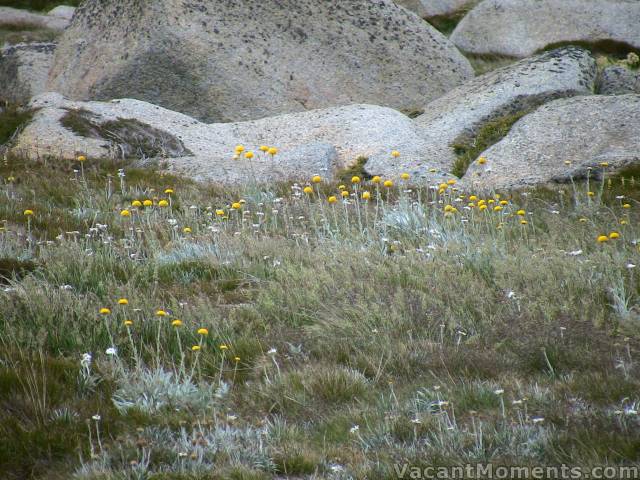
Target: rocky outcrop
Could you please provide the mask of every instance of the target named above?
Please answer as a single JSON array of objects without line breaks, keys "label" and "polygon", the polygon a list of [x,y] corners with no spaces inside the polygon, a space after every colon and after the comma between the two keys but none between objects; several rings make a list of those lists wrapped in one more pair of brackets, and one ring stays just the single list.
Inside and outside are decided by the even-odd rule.
[{"label": "rocky outcrop", "polygon": [[488,161],[482,165],[475,162],[469,169],[463,179],[464,185],[470,189],[499,190],[555,182],[563,182],[586,177],[589,167],[592,175],[598,175],[605,168],[609,171],[640,163],[640,95],[629,94],[613,96],[591,96],[557,100],[541,107],[516,123],[505,138],[481,154]]},{"label": "rocky outcrop", "polygon": [[598,82],[598,89],[599,93],[608,95],[615,94],[640,93],[640,69],[631,69],[621,65],[614,65],[605,68],[600,75]]},{"label": "rocky outcrop", "polygon": [[66,20],[70,22],[75,12],[75,7],[61,5],[54,8],[46,14],[51,17],[61,18]]},{"label": "rocky outcrop", "polygon": [[[198,179],[229,184],[244,183],[255,179],[261,182],[269,182],[300,178],[305,179],[314,174],[330,177],[337,169],[352,164],[360,156],[391,156],[391,150],[400,150],[405,155],[417,158],[421,155],[422,144],[416,127],[408,117],[389,108],[365,105],[355,105],[284,115],[248,122],[217,124],[205,124],[183,114],[141,101],[128,99],[105,102],[78,102],[66,100],[60,94],[48,93],[35,98],[30,106],[37,110],[30,124],[21,132],[13,146],[14,153],[34,157],[74,158],[81,153],[91,158],[117,157],[128,154],[135,158],[160,157],[170,170]],[[239,144],[256,153],[253,159],[233,159],[234,149]],[[261,145],[276,146],[280,152],[273,158],[258,150]]]},{"label": "rocky outcrop", "polygon": [[463,11],[478,3],[480,0],[395,0],[396,3],[414,12],[423,18],[427,19],[435,17],[444,17],[458,14]]},{"label": "rocky outcrop", "polygon": [[500,117],[529,110],[548,101],[558,98],[592,93],[596,72],[595,61],[588,51],[577,47],[566,47],[532,57],[473,79],[426,106],[425,113],[414,119],[422,135],[423,155],[416,159],[404,156],[393,159],[386,157],[372,157],[365,168],[373,174],[389,175],[399,171],[407,171],[415,176],[429,178],[430,169],[434,167],[444,172],[451,172],[456,159],[455,144],[470,140],[484,124]]},{"label": "rocky outcrop", "polygon": [[48,15],[35,13],[24,10],[7,7],[0,7],[0,28],[5,27],[10,27],[15,30],[17,27],[46,29],[61,31],[68,27],[72,14],[73,7],[57,7],[53,10]]},{"label": "rocky outcrop", "polygon": [[53,57],[56,47],[55,43],[31,43],[13,45],[0,49],[0,100],[15,103],[25,103],[33,96],[45,92],[49,69],[53,61]]},{"label": "rocky outcrop", "polygon": [[338,2],[320,2],[316,0],[266,0],[186,2],[175,0],[160,0],[152,2],[104,2],[100,0],[86,0],[78,8],[71,24],[60,41],[49,83],[51,89],[78,100],[106,100],[125,96],[151,102],[195,117],[203,121],[231,121],[255,119],[273,115],[355,103],[372,103],[412,112],[473,76],[471,65],[444,36],[410,12],[388,0],[342,0]]},{"label": "rocky outcrop", "polygon": [[618,44],[629,46],[640,50],[640,2],[635,0],[485,0],[469,12],[458,25],[450,38],[463,51],[475,54],[493,54],[517,57],[526,57],[550,45],[567,42]]}]

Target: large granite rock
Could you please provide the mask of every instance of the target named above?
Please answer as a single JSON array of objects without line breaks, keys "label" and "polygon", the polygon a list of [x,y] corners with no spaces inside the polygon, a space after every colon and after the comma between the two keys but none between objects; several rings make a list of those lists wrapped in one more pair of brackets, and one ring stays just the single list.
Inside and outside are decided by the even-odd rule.
[{"label": "large granite rock", "polygon": [[604,68],[600,76],[598,82],[598,89],[599,93],[609,95],[613,94],[640,93],[640,69],[630,69],[622,65],[614,65]]},{"label": "large granite rock", "polygon": [[485,0],[469,12],[457,26],[450,38],[462,51],[475,54],[496,54],[517,57],[526,57],[550,45],[562,42],[615,42],[628,45],[636,49],[640,48],[640,1],[636,0]]},{"label": "large granite rock", "polygon": [[147,101],[188,114],[204,121],[230,121],[255,119],[273,115],[355,103],[369,103],[392,107],[410,113],[473,76],[471,65],[445,37],[413,14],[389,0],[343,0],[339,1],[295,0],[204,0],[193,2],[178,0],[160,0],[149,2],[86,0],[77,10],[72,22],[60,41],[48,86],[72,98],[102,100],[127,96]]},{"label": "large granite rock", "polygon": [[545,105],[518,121],[504,139],[480,154],[488,160],[483,166],[476,162],[470,167],[463,179],[463,184],[470,189],[504,189],[555,182],[562,182],[585,177],[590,166],[594,176],[603,171],[602,163],[608,163],[607,170],[611,171],[640,162],[640,95],[629,94],[612,96],[586,96],[557,100]]},{"label": "large granite rock", "polygon": [[56,47],[55,43],[30,43],[28,44],[19,44],[5,47],[0,49],[0,100],[15,103],[25,103],[33,96],[42,93],[46,90],[46,85],[49,71],[53,61],[53,57]]},{"label": "large granite rock", "polygon": [[5,27],[10,27],[13,29],[22,26],[26,29],[29,28],[37,28],[61,31],[67,27],[73,14],[69,9],[74,10],[73,7],[67,7],[63,10],[58,7],[46,15],[9,7],[0,7],[0,28]]},{"label": "large granite rock", "polygon": [[395,0],[396,3],[414,12],[423,18],[427,19],[435,17],[444,17],[458,14],[473,5],[477,4],[480,0]]},{"label": "large granite rock", "polygon": [[452,145],[470,140],[484,124],[500,117],[528,110],[556,98],[592,93],[596,72],[595,61],[588,51],[577,47],[566,47],[535,56],[475,78],[427,105],[424,114],[414,119],[422,135],[423,155],[418,158],[403,155],[394,160],[384,157],[372,157],[365,167],[370,173],[388,175],[400,171],[407,171],[416,176],[430,179],[429,170],[434,167],[443,172],[450,172],[457,157]]},{"label": "large granite rock", "polygon": [[[365,105],[355,105],[283,115],[249,122],[214,124],[205,124],[183,114],[141,101],[128,99],[105,102],[81,102],[67,100],[57,93],[47,93],[33,99],[31,107],[38,109],[29,125],[21,132],[13,146],[14,153],[36,158],[51,156],[58,158],[74,158],[81,153],[93,158],[128,156],[136,158],[161,157],[170,170],[191,176],[195,179],[234,184],[255,180],[270,182],[291,179],[305,179],[314,174],[331,177],[335,170],[351,164],[360,156],[390,155],[392,150],[397,149],[416,157],[420,155],[422,146],[417,129],[409,117],[389,108]],[[244,159],[233,160],[234,149],[239,143],[257,154],[252,161]],[[258,151],[261,145],[274,145],[281,152],[273,159]]]}]

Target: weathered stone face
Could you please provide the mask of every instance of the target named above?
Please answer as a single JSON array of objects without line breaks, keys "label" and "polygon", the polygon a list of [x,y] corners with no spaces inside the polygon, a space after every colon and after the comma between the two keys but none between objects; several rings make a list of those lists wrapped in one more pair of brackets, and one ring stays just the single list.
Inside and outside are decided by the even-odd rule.
[{"label": "weathered stone face", "polygon": [[545,105],[518,121],[505,138],[481,154],[488,160],[483,166],[475,162],[469,169],[462,181],[466,187],[485,190],[514,188],[551,182],[568,182],[571,178],[578,179],[585,178],[590,167],[592,176],[602,172],[602,162],[607,164],[607,170],[611,171],[640,162],[640,95],[629,94],[613,96],[585,96],[557,100]]},{"label": "weathered stone face", "polygon": [[25,10],[8,7],[0,7],[0,27],[5,26],[10,26],[14,27],[18,25],[24,25],[33,28],[39,28],[60,31],[64,30],[68,25],[75,9],[72,7],[58,7],[54,9],[46,15],[32,12]]},{"label": "weathered stone face", "polygon": [[[55,93],[47,93],[33,99],[30,106],[37,110],[32,120],[21,133],[13,146],[14,153],[35,158],[50,156],[57,158],[74,158],[81,153],[93,158],[118,157],[128,152],[136,159],[155,155],[162,158],[169,169],[196,179],[228,184],[246,183],[254,179],[265,182],[307,178],[315,173],[329,179],[338,169],[354,163],[358,157],[383,156],[391,157],[391,151],[397,149],[409,156],[418,157],[422,147],[416,126],[407,116],[388,108],[366,105],[353,105],[277,116],[249,122],[206,124],[180,113],[171,111],[142,101],[127,99],[104,102],[84,102],[70,101]],[[233,159],[234,149],[239,144],[254,152],[254,159]],[[280,151],[274,159],[259,151],[261,145],[276,146]]]},{"label": "weathered stone face", "polygon": [[626,45],[636,49],[640,49],[640,1],[631,0],[484,0],[470,12],[460,22],[451,36],[451,40],[463,51],[475,54],[494,54],[518,57],[526,57],[550,45],[561,43],[581,42],[594,44],[603,43],[608,46],[615,45]]},{"label": "weathered stone face", "polygon": [[640,94],[640,69],[631,69],[621,65],[613,65],[605,68],[602,72],[598,81],[598,89],[599,93],[608,95],[613,94],[620,94],[635,93]]},{"label": "weathered stone face", "polygon": [[336,2],[309,0],[203,0],[113,1],[87,0],[78,9],[70,27],[61,40],[49,84],[52,89],[75,99],[108,99],[126,96],[152,102],[206,121],[229,121],[261,118],[272,115],[354,103],[372,103],[412,112],[473,76],[470,64],[445,37],[411,13],[388,0],[343,0]]},{"label": "weathered stone face", "polygon": [[45,92],[48,74],[53,61],[53,55],[56,47],[55,43],[31,43],[29,44],[18,44],[0,49],[0,100],[15,103],[27,102],[32,96]]},{"label": "weathered stone face", "polygon": [[556,98],[592,93],[596,72],[595,61],[588,51],[577,47],[566,47],[535,56],[475,78],[425,106],[425,113],[415,119],[422,140],[423,152],[419,158],[412,158],[404,155],[396,159],[372,157],[366,167],[371,174],[389,175],[399,171],[409,172],[415,177],[430,177],[428,170],[434,167],[444,172],[451,172],[456,160],[454,145],[472,138],[485,123],[503,116],[524,112]]},{"label": "weathered stone face", "polygon": [[426,19],[443,16],[447,16],[455,14],[478,3],[481,0],[395,0],[396,3],[414,12],[421,17]]}]

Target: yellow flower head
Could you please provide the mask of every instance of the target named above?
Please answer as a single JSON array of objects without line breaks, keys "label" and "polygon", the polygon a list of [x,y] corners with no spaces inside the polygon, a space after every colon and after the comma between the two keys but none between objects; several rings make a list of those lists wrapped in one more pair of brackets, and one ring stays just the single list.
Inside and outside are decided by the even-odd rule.
[{"label": "yellow flower head", "polygon": [[77,157],[77,160],[80,162],[82,162],[86,161],[86,156],[82,155],[81,155]]},{"label": "yellow flower head", "polygon": [[237,364],[237,362],[240,362],[241,358],[239,356],[235,356],[237,357],[234,357],[234,360]]},{"label": "yellow flower head", "polygon": [[479,165],[483,165],[487,163],[487,161],[486,157],[480,157],[477,161],[477,162]]},{"label": "yellow flower head", "polygon": [[482,204],[480,205],[479,206],[479,210],[483,211],[487,209],[488,208],[486,204]]},{"label": "yellow flower head", "polygon": [[396,158],[400,156],[400,152],[399,152],[395,150],[391,152],[392,157]]},{"label": "yellow flower head", "polygon": [[200,349],[202,348],[198,345],[195,345],[191,347],[191,350],[195,352],[202,350]]},{"label": "yellow flower head", "polygon": [[625,209],[630,209],[631,207],[632,206],[628,203],[626,203],[621,206]]},{"label": "yellow flower head", "polygon": [[518,216],[524,216],[526,215],[526,211],[522,209],[516,212]]},{"label": "yellow flower head", "polygon": [[166,188],[164,192],[165,194],[169,194],[169,195],[174,193],[174,190],[170,188]]},{"label": "yellow flower head", "polygon": [[143,201],[143,205],[146,207],[149,207],[153,205],[153,201],[149,199],[147,199]]},{"label": "yellow flower head", "polygon": [[130,211],[126,209],[122,210],[121,209],[120,215],[123,217],[130,217],[131,215]]},{"label": "yellow flower head", "polygon": [[520,224],[522,225],[526,225],[528,224],[527,220],[522,219],[521,221],[520,219]]},{"label": "yellow flower head", "polygon": [[402,180],[409,180],[410,176],[410,174],[405,172],[402,172],[400,176]]},{"label": "yellow flower head", "polygon": [[180,319],[176,319],[172,321],[172,326],[177,327],[179,327],[183,325],[183,323]]},{"label": "yellow flower head", "polygon": [[126,320],[123,322],[124,326],[128,326],[126,327],[133,325],[133,321],[129,320]]},{"label": "yellow flower head", "polygon": [[454,179],[449,179],[447,182],[448,185],[452,185],[451,186],[456,184],[458,182]]},{"label": "yellow flower head", "polygon": [[333,204],[337,202],[337,198],[334,196],[329,196],[327,200],[330,204]]},{"label": "yellow flower head", "polygon": [[366,191],[362,193],[362,199],[364,200],[368,200],[372,197],[371,196],[370,192]]},{"label": "yellow flower head", "polygon": [[609,234],[609,238],[612,240],[617,239],[620,237],[619,233],[614,231]]},{"label": "yellow flower head", "polygon": [[216,209],[216,215],[219,216],[223,216],[225,215],[225,211],[221,209]]},{"label": "yellow flower head", "polygon": [[477,201],[478,197],[475,195],[471,195],[469,198],[469,200],[473,202]]},{"label": "yellow flower head", "polygon": [[128,305],[128,299],[124,298],[120,298],[118,301],[118,304],[121,305]]},{"label": "yellow flower head", "polygon": [[309,195],[313,193],[313,188],[309,186],[305,186],[307,187],[304,187],[303,191],[305,194],[309,194]]},{"label": "yellow flower head", "polygon": [[111,310],[108,308],[104,307],[99,310],[99,313],[103,315],[107,315],[111,313]]},{"label": "yellow flower head", "polygon": [[267,153],[272,156],[274,156],[278,153],[278,149],[274,147],[272,147],[268,149]]},{"label": "yellow flower head", "polygon": [[371,181],[375,184],[379,184],[381,181],[381,177],[376,175],[376,176],[373,177]]},{"label": "yellow flower head", "polygon": [[222,344],[219,346],[220,350],[228,350],[228,346],[226,344]]},{"label": "yellow flower head", "polygon": [[597,237],[597,242],[599,243],[603,243],[608,242],[609,238],[607,235],[601,235]]},{"label": "yellow flower head", "polygon": [[583,217],[578,220],[582,223],[586,223],[588,221],[587,218],[585,218]]},{"label": "yellow flower head", "polygon": [[135,200],[130,204],[134,207],[140,207],[142,206],[142,202],[138,200]]},{"label": "yellow flower head", "polygon": [[170,204],[169,203],[168,201],[163,199],[158,202],[158,206],[162,207],[166,207]]},{"label": "yellow flower head", "polygon": [[449,186],[449,185],[445,183],[442,183],[438,186],[439,190],[446,190]]},{"label": "yellow flower head", "polygon": [[156,313],[157,316],[162,317],[167,316],[167,312],[165,310],[159,309],[161,310],[157,310]]},{"label": "yellow flower head", "polygon": [[601,162],[600,165],[601,167],[605,168],[609,166],[608,162]]},{"label": "yellow flower head", "polygon": [[34,211],[30,209],[25,209],[27,210],[23,210],[25,211],[23,212],[25,216],[30,216],[34,215]]},{"label": "yellow flower head", "polygon": [[254,153],[251,151],[247,151],[249,152],[246,152],[244,156],[246,157],[244,158],[250,159],[254,158]]},{"label": "yellow flower head", "polygon": [[183,229],[183,233],[188,234],[192,232],[192,229],[189,227],[184,227]]},{"label": "yellow flower head", "polygon": [[587,195],[591,197],[595,196],[595,193],[591,191],[590,191],[586,194],[589,194]]},{"label": "yellow flower head", "polygon": [[389,188],[393,187],[393,181],[391,180],[385,180],[383,184],[385,186],[383,187]]},{"label": "yellow flower head", "polygon": [[321,176],[317,175],[316,175],[312,177],[312,183],[317,184],[321,182],[322,180]]},{"label": "yellow flower head", "polygon": [[201,328],[197,330],[197,334],[205,336],[209,334],[209,333],[208,329],[204,328]]},{"label": "yellow flower head", "polygon": [[353,176],[351,179],[351,183],[353,184],[357,184],[361,182],[361,180],[359,176]]},{"label": "yellow flower head", "polygon": [[231,206],[232,209],[237,210],[241,209],[242,205],[240,202],[233,202]]},{"label": "yellow flower head", "polygon": [[346,190],[342,190],[341,192],[341,196],[344,198],[348,197],[350,195],[348,191]]},{"label": "yellow flower head", "polygon": [[508,201],[506,200],[502,200],[498,203],[500,203],[500,205],[504,206],[508,205]]},{"label": "yellow flower head", "polygon": [[346,188],[346,186],[342,184],[338,186],[338,189],[341,190],[345,190]]},{"label": "yellow flower head", "polygon": [[242,153],[245,149],[246,148],[242,145],[238,145],[235,147],[235,151],[237,155],[238,154]]},{"label": "yellow flower head", "polygon": [[269,151],[269,147],[264,145],[263,145],[259,147],[259,150],[263,152],[267,152]]},{"label": "yellow flower head", "polygon": [[503,208],[503,207],[499,205],[497,205],[494,207],[494,211],[498,212],[504,209]]},{"label": "yellow flower head", "polygon": [[455,208],[451,205],[447,205],[444,207],[444,211],[446,212],[450,212]]}]

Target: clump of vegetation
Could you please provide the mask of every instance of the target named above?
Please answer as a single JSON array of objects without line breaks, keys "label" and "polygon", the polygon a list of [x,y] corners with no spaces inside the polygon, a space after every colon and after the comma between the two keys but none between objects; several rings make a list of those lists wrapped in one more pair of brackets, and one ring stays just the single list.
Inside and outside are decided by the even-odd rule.
[{"label": "clump of vegetation", "polygon": [[498,142],[506,136],[516,122],[531,110],[526,109],[515,113],[502,116],[484,123],[478,130],[474,137],[467,138],[467,137],[455,142],[452,146],[457,157],[451,172],[461,178],[466,172],[468,168],[480,154],[492,145]]},{"label": "clump of vegetation", "polygon": [[48,11],[60,5],[65,5],[77,7],[80,4],[81,0],[0,0],[0,6],[10,7],[40,11]]},{"label": "clump of vegetation", "polygon": [[34,112],[30,110],[22,108],[14,104],[5,103],[4,105],[0,106],[0,145],[7,143],[14,135],[16,131],[20,129],[30,121]]},{"label": "clump of vegetation", "polygon": [[637,274],[640,200],[638,169],[614,175],[605,168],[589,180],[542,191],[481,193],[458,191],[454,177],[436,189],[410,185],[410,178],[367,180],[351,171],[338,183],[316,177],[293,184],[216,188],[158,171],[135,169],[116,161],[36,161],[10,157],[0,164],[0,220],[0,258],[30,260],[25,265],[9,261],[0,297],[0,468],[6,478],[165,479],[309,477],[314,478],[394,478],[396,465],[434,466],[481,462],[499,465],[631,465],[640,462],[639,414],[640,282]]}]

